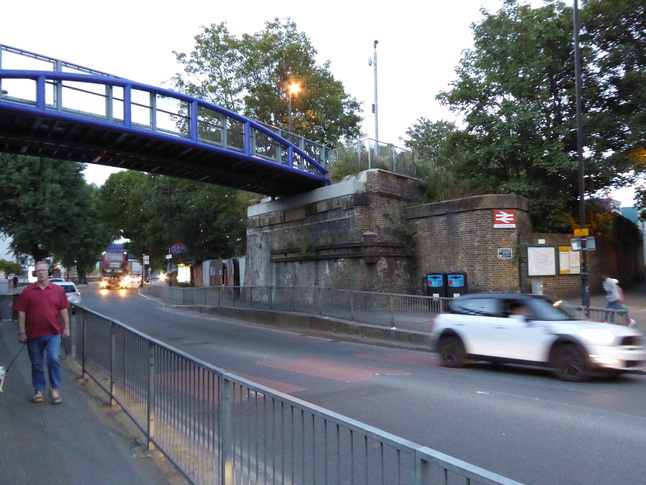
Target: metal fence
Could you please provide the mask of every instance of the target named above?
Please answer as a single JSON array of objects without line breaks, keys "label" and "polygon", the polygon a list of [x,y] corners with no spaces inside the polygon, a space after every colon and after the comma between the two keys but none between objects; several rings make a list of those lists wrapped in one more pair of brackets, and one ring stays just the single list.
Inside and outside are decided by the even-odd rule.
[{"label": "metal fence", "polygon": [[[150,296],[179,305],[198,305],[296,312],[321,315],[374,325],[418,332],[430,332],[433,316],[447,310],[450,298],[355,291],[308,287],[186,287],[144,286],[141,291]],[[609,321],[625,326],[629,321],[627,310],[575,307],[578,318],[600,321]]]},{"label": "metal fence", "polygon": [[356,421],[257,384],[222,370],[95,312],[80,307],[72,319],[72,354],[81,362],[84,372],[100,385],[114,403],[118,403],[149,440],[149,446],[158,448],[193,482],[199,484],[343,484],[388,485],[469,483],[474,484],[511,484],[516,482]]}]

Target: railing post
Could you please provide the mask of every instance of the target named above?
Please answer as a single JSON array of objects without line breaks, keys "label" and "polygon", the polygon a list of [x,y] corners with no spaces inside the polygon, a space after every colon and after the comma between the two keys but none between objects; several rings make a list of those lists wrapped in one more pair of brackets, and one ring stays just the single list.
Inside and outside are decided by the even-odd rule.
[{"label": "railing post", "polygon": [[251,141],[252,141],[251,132],[251,125],[248,121],[243,124],[243,152],[247,155],[253,155]]},{"label": "railing post", "polygon": [[355,319],[354,302],[354,291],[350,291],[350,316],[353,321]]},{"label": "railing post", "polygon": [[146,407],[147,409],[147,429],[146,433],[148,450],[154,450],[154,445],[152,438],[155,434],[155,421],[153,409],[153,405],[155,396],[155,366],[154,362],[155,352],[155,347],[153,341],[148,341],[148,387]]},{"label": "railing post", "polygon": [[157,131],[157,97],[153,92],[149,93],[150,107],[150,118],[149,116],[151,131]]},{"label": "railing post", "polygon": [[232,409],[233,383],[222,375],[219,390],[219,425],[220,435],[219,439],[221,452],[220,475],[220,483],[224,485],[233,485],[233,434]]},{"label": "railing post", "polygon": [[123,122],[125,127],[130,128],[132,127],[132,94],[131,89],[133,88],[129,84],[123,87],[123,93],[124,97],[123,104],[123,108],[124,118]]},{"label": "railing post", "polygon": [[189,104],[189,139],[192,141],[197,142],[199,137],[198,134],[198,102],[195,100]]},{"label": "railing post", "polygon": [[108,121],[113,122],[114,120],[114,86],[105,84],[106,95],[105,102],[105,107],[106,117]]},{"label": "railing post", "polygon": [[46,110],[46,80],[45,76],[38,76],[36,83],[36,107],[41,110]]},{"label": "railing post", "polygon": [[390,321],[391,327],[395,327],[395,310],[394,295],[390,295],[389,297],[390,315]]},{"label": "railing post", "polygon": [[81,357],[82,377],[84,378],[88,377],[86,370],[86,364],[87,342],[87,312],[83,309],[82,328],[82,333],[81,337],[82,343],[82,353]]},{"label": "railing post", "polygon": [[114,395],[115,381],[115,366],[116,344],[116,323],[112,321],[110,323],[110,382],[109,386],[110,406],[115,406],[116,400]]}]

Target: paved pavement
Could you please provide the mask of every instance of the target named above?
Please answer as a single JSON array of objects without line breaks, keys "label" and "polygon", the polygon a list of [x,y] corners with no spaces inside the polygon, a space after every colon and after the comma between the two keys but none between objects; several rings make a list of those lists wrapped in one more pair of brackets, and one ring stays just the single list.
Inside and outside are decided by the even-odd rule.
[{"label": "paved pavement", "polygon": [[[32,390],[29,360],[26,347],[18,356],[5,378],[4,392],[0,393],[0,483],[16,485],[38,484],[59,485],[82,484],[86,485],[159,484],[182,484],[189,483],[156,451],[148,451],[143,436],[129,421],[125,414],[116,407],[110,407],[107,397],[91,380],[81,378],[80,366],[70,357],[65,359],[62,389],[63,403],[52,406],[48,393],[43,404],[31,403]],[[0,326],[0,364],[6,368],[21,348],[16,338],[17,328],[15,322],[1,321]]]},{"label": "paved pavement", "polygon": [[[105,394],[91,380],[81,378],[80,366],[70,357],[63,361],[63,404],[52,405],[47,395],[44,403],[34,405],[30,400],[33,393],[28,355],[24,348],[5,377],[4,392],[0,394],[0,482],[16,485],[39,483],[54,485],[82,484],[86,485],[157,484],[182,485],[188,483],[158,452],[147,451],[143,436],[119,409],[111,407]],[[637,321],[636,327],[646,333],[646,282],[625,291],[625,300],[632,318]],[[16,326],[14,322],[0,321],[0,364],[6,368],[21,347],[16,338]],[[592,295],[591,307],[604,307],[606,302],[604,295]],[[580,299],[569,299],[570,303],[580,305]]]}]

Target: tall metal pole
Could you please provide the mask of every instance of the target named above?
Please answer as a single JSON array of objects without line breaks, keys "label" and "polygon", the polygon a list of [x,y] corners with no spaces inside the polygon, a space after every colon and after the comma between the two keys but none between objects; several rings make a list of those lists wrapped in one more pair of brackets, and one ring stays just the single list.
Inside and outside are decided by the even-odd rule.
[{"label": "tall metal pole", "polygon": [[289,108],[288,119],[288,132],[291,133],[292,131],[292,97],[293,95],[291,89],[289,91],[289,96],[288,100],[289,105],[288,110]]},{"label": "tall metal pole", "polygon": [[373,60],[374,74],[374,101],[373,110],[375,117],[375,155],[379,157],[379,143],[378,120],[378,91],[377,58],[377,48],[378,40],[375,40],[373,44],[374,52]]},{"label": "tall metal pole", "polygon": [[[584,175],[583,141],[582,96],[581,56],[579,42],[579,15],[578,0],[574,0],[573,14],[574,24],[574,46],[575,68],[575,84],[576,118],[577,142],[578,174],[579,194],[579,220],[580,228],[584,230],[587,229],[586,221],[585,198]],[[587,236],[585,233],[581,239],[581,250],[582,254],[581,271],[581,293],[582,305],[589,308],[590,302],[589,276],[587,266]]]}]

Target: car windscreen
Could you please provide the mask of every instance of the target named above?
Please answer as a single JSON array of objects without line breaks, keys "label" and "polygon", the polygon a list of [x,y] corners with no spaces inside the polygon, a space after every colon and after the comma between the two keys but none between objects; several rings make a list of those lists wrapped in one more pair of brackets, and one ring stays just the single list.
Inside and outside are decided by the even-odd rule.
[{"label": "car windscreen", "polygon": [[531,300],[531,307],[533,318],[537,320],[555,321],[576,319],[575,316],[567,311],[559,305],[556,305],[547,299],[537,298]]},{"label": "car windscreen", "polygon": [[75,286],[71,285],[60,285],[64,290],[67,293],[73,293],[77,291]]}]

